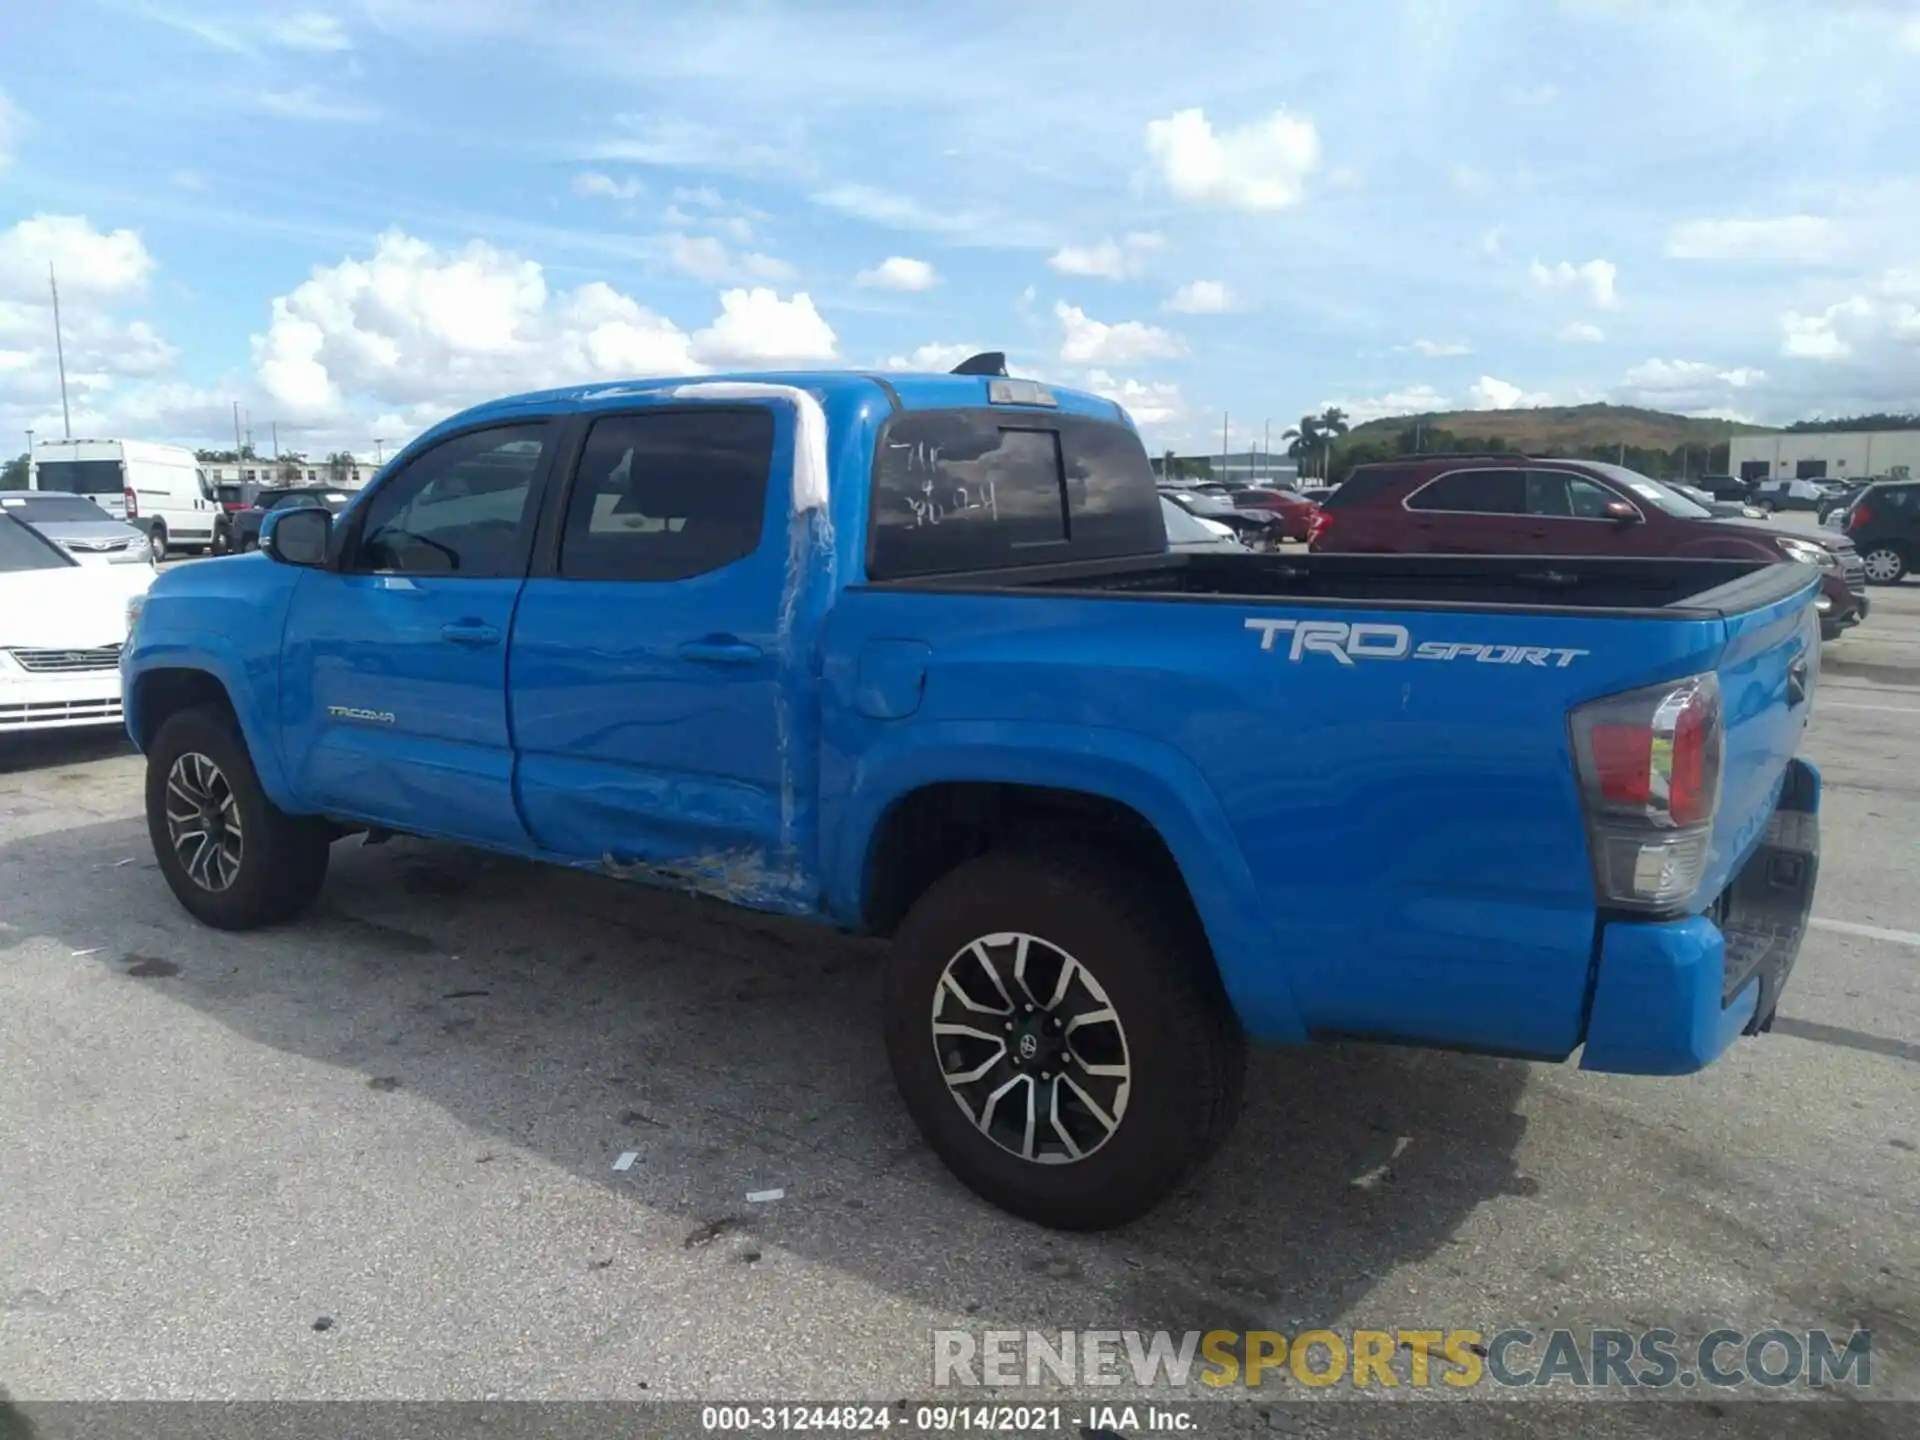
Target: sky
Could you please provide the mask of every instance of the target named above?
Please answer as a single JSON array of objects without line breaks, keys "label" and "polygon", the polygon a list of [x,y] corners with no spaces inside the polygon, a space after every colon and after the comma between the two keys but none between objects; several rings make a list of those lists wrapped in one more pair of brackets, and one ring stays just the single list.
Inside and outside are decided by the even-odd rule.
[{"label": "sky", "polygon": [[930,5],[803,0],[669,5],[616,0],[20,0],[1,8],[0,453],[63,433],[47,267],[58,273],[73,434],[232,444],[236,403],[259,449],[386,451],[451,412],[493,396],[583,380],[775,367],[948,368],[973,350],[1005,349],[1013,372],[1098,391],[1126,404],[1153,449],[1207,450],[1270,443],[1303,414],[1336,404],[1358,419],[1423,410],[1609,401],[1768,423],[1920,405],[1920,0],[1056,0]]}]

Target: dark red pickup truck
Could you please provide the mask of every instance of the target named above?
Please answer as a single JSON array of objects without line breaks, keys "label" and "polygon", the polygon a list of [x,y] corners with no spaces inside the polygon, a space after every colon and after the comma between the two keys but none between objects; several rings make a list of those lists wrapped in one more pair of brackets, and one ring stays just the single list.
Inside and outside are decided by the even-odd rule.
[{"label": "dark red pickup truck", "polygon": [[1833,533],[1789,530],[1767,523],[1718,518],[1671,487],[1621,466],[1584,460],[1551,460],[1509,455],[1438,455],[1357,467],[1314,516],[1309,549],[1317,553],[1449,553],[1574,556],[1756,558],[1816,564],[1823,572],[1818,606],[1823,634],[1829,640],[1866,617],[1869,609],[1864,568],[1852,543]]}]

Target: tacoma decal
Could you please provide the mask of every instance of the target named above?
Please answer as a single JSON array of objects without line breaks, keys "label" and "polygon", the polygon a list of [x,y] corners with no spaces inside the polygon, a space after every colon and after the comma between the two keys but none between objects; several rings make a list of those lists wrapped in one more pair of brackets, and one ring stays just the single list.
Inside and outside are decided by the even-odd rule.
[{"label": "tacoma decal", "polygon": [[384,724],[394,724],[396,719],[393,712],[343,706],[328,706],[328,716],[338,719],[358,720]]},{"label": "tacoma decal", "polygon": [[1396,624],[1308,620],[1280,620],[1251,617],[1244,620],[1245,629],[1260,633],[1262,651],[1274,651],[1278,636],[1289,635],[1288,658],[1296,663],[1309,653],[1326,655],[1348,667],[1361,660],[1471,660],[1482,664],[1529,665],[1544,668],[1565,668],[1589,651],[1551,647],[1447,641],[1414,642],[1408,629]]}]

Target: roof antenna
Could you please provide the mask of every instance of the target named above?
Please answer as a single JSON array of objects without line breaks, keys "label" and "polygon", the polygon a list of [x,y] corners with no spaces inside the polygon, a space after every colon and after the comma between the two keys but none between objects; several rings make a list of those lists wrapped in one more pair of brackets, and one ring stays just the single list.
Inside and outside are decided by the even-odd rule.
[{"label": "roof antenna", "polygon": [[950,373],[956,375],[987,376],[1004,378],[1008,376],[1005,353],[995,351],[975,354],[953,368]]}]

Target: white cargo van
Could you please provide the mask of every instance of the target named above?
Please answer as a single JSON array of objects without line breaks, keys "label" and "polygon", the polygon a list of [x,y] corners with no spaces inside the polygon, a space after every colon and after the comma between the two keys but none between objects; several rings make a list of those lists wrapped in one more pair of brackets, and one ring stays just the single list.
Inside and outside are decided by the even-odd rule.
[{"label": "white cargo van", "polygon": [[211,544],[222,509],[193,452],[182,447],[127,440],[62,440],[37,443],[33,451],[28,488],[85,495],[108,512],[146,531],[156,564],[172,549],[196,550]]}]

